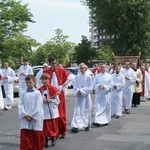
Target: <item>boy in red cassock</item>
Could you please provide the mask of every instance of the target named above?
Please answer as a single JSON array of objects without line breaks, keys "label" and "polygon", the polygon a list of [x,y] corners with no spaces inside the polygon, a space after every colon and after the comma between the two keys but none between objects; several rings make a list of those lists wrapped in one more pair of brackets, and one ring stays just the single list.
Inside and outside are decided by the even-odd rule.
[{"label": "boy in red cassock", "polygon": [[58,121],[59,117],[58,106],[60,102],[59,99],[59,92],[57,88],[51,85],[50,84],[49,79],[50,81],[50,77],[49,74],[45,73],[40,78],[43,85],[43,86],[39,88],[40,93],[41,92],[43,100],[44,119],[44,123],[43,130],[46,141],[45,146],[46,149],[48,146],[48,137],[52,138],[51,139],[51,144],[53,147],[56,143],[56,137],[60,136],[59,135]]}]

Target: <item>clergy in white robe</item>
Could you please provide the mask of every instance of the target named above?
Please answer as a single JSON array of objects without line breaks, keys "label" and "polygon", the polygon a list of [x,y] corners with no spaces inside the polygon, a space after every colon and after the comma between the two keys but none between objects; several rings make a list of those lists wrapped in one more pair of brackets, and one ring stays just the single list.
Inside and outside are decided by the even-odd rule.
[{"label": "clergy in white robe", "polygon": [[130,64],[129,62],[125,62],[125,67],[122,71],[121,73],[124,75],[125,79],[125,86],[123,90],[123,106],[126,113],[128,114],[130,113],[130,109],[132,104],[133,90],[133,85],[136,81],[136,75],[133,69],[130,68]]},{"label": "clergy in white robe", "polygon": [[75,80],[73,90],[76,97],[75,105],[74,110],[73,118],[71,124],[72,129],[71,130],[72,132],[77,133],[79,128],[80,129],[85,128],[85,131],[89,131],[89,127],[91,126],[91,112],[92,104],[90,92],[92,91],[93,87],[92,81],[92,77],[84,72],[86,72],[86,65],[83,63],[82,62],[79,66],[80,70],[81,73],[75,76]]},{"label": "clergy in white robe", "polygon": [[150,93],[149,94],[150,88],[150,76],[146,70],[145,71],[145,66],[141,66],[142,76],[143,77],[142,80],[142,89],[141,96],[140,97],[141,101],[146,101],[147,100]]},{"label": "clergy in white robe", "polygon": [[4,87],[4,89],[6,97],[6,104],[5,109],[8,110],[12,108],[12,104],[14,103],[13,90],[13,85],[15,77],[15,73],[14,70],[9,67],[9,63],[7,62],[5,62],[4,65],[5,68],[2,72],[3,77],[2,79],[4,80],[2,80]]},{"label": "clergy in white robe", "polygon": [[110,88],[111,90],[110,84],[111,80],[111,76],[110,74],[106,72],[106,65],[104,64],[102,65],[101,66],[101,73],[95,76],[94,81],[93,79],[93,84],[95,92],[96,92],[95,99],[95,114],[93,126],[94,125],[98,126],[96,127],[101,127],[107,125],[108,125],[108,124],[111,120],[111,112],[110,95]]},{"label": "clergy in white robe", "polygon": [[42,75],[45,69],[46,70],[48,68],[48,64],[46,63],[44,63],[43,66],[43,68],[37,73],[36,78],[36,87],[39,88],[42,86],[43,86],[43,85],[40,78],[41,78]]},{"label": "clergy in white robe", "polygon": [[4,109],[4,102],[2,92],[1,84],[3,76],[2,74],[2,70],[0,68],[0,110],[3,109]]},{"label": "clergy in white robe", "polygon": [[33,71],[31,67],[28,63],[28,60],[27,59],[23,59],[23,65],[21,65],[18,71],[19,75],[18,73],[19,83],[19,95],[21,95],[21,91],[22,93],[25,89],[26,91],[27,86],[26,88],[25,77],[29,74],[33,74]]},{"label": "clergy in white robe", "polygon": [[40,78],[42,76],[43,72],[43,68],[37,73],[36,78],[36,87],[39,88],[44,85],[42,83],[41,81]]},{"label": "clergy in white robe", "polygon": [[113,75],[112,73],[111,84],[110,82],[111,89],[111,93],[110,97],[111,103],[111,116],[118,118],[121,116],[122,116],[122,94],[123,88],[125,84],[125,78],[123,74],[121,73],[120,72],[121,69],[119,65],[117,65],[115,69],[115,71]]},{"label": "clergy in white robe", "polygon": [[45,144],[45,138],[43,134],[43,106],[42,97],[40,91],[34,89],[35,82],[35,78],[34,75],[27,75],[25,78],[26,86],[27,84],[27,89],[21,93],[21,94],[18,106],[18,113],[21,125],[20,126],[21,131],[20,140],[20,150],[30,149],[39,150],[43,150],[43,148]]}]

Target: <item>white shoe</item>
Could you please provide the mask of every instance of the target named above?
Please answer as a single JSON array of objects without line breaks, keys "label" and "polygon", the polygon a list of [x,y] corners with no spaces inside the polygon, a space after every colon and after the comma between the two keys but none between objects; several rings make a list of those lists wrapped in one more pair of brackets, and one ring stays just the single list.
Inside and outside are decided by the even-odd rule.
[{"label": "white shoe", "polygon": [[9,110],[13,108],[12,107],[11,105],[6,105],[5,108],[5,110]]}]

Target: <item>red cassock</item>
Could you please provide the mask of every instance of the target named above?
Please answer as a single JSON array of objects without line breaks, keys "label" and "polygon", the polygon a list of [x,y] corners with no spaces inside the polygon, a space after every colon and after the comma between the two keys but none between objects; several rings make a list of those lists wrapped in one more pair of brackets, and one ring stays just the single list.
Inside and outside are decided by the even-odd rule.
[{"label": "red cassock", "polygon": [[[43,133],[45,137],[58,137],[59,133],[60,135],[59,131],[59,127],[58,126],[59,122],[59,118],[56,118],[52,119],[45,119],[44,122],[43,129]],[[38,89],[41,93],[46,89],[51,99],[52,98],[56,96],[56,95],[60,94],[60,93],[57,88],[52,85],[48,85],[47,87],[43,86]]]},{"label": "red cassock", "polygon": [[25,129],[21,129],[21,136],[20,141],[21,139],[20,144],[21,142],[20,149],[21,150],[43,150],[43,148],[45,144],[45,138],[43,134],[43,131],[38,131]]},{"label": "red cassock", "polygon": [[95,68],[92,70],[92,72],[95,76],[96,70],[98,75],[101,71],[99,67]]},{"label": "red cassock", "polygon": [[2,80],[2,75],[0,73],[0,80]]},{"label": "red cassock", "polygon": [[[60,134],[64,135],[67,130],[67,126],[66,113],[66,108],[65,97],[63,92],[62,90],[59,96],[60,102],[60,103],[58,107],[59,111],[59,126]],[[52,77],[52,73],[55,72],[58,82],[59,86],[62,86],[66,81],[69,75],[69,73],[64,69],[60,67],[56,67],[55,70],[53,70],[50,68],[48,68],[48,69],[44,71],[44,73],[48,73],[50,76],[50,83],[51,85]]]}]

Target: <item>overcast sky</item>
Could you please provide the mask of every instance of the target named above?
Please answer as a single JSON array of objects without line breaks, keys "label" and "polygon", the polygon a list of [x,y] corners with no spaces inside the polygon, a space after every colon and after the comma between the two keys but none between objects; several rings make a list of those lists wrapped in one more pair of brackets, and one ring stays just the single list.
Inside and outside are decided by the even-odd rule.
[{"label": "overcast sky", "polygon": [[89,38],[90,33],[89,32],[89,11],[87,7],[82,5],[80,1],[81,0],[22,0],[23,5],[29,3],[28,7],[33,15],[33,20],[37,22],[35,23],[30,24],[29,22],[27,31],[28,30],[25,34],[30,36],[35,39],[39,42],[43,44],[55,36],[55,30],[59,28],[63,30],[63,34],[69,36],[68,41],[77,43],[81,42],[81,35],[85,35]]}]

